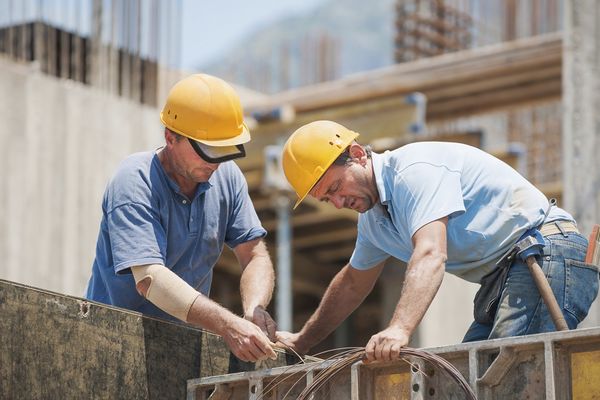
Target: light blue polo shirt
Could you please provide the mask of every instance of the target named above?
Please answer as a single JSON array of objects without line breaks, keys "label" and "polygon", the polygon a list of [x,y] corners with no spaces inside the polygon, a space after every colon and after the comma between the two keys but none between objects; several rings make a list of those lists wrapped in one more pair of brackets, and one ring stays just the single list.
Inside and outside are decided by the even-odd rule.
[{"label": "light blue polo shirt", "polygon": [[[433,221],[448,216],[447,235],[447,254],[446,271],[469,281],[478,283],[481,277],[494,268],[495,263],[505,252],[511,248],[525,231],[540,224],[548,207],[548,200],[542,193],[511,167],[500,160],[474,147],[457,143],[419,142],[380,154],[373,154],[373,169],[380,201],[376,206],[359,216],[357,241],[350,263],[356,269],[368,269],[392,256],[408,263],[412,253],[412,237],[419,228]],[[557,220],[574,220],[569,214],[557,207],[553,207],[546,222]]]},{"label": "light blue polo shirt", "polygon": [[199,184],[194,199],[189,199],[183,195],[175,181],[166,174],[155,152],[145,152],[131,155],[121,163],[115,175],[108,184],[104,196],[102,206],[103,213],[92,272],[86,295],[88,299],[126,308],[162,318],[175,319],[152,304],[137,293],[134,279],[129,268],[136,265],[159,264],[166,266],[197,290],[205,295],[209,294],[214,266],[220,255],[225,244],[232,248],[243,242],[266,236],[266,232],[262,227],[251,202],[244,176],[233,161],[222,163],[206,183]]}]

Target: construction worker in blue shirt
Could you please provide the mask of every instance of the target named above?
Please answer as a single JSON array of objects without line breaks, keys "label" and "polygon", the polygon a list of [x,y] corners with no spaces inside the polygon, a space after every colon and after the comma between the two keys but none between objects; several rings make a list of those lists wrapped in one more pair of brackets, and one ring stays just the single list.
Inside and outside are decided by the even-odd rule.
[{"label": "construction worker in blue shirt", "polygon": [[[250,140],[239,98],[232,87],[221,79],[206,74],[196,74],[181,80],[171,89],[160,117],[164,127],[165,146],[157,150],[134,154],[124,160],[106,188],[102,205],[103,212],[93,268],[86,295],[89,299],[163,318],[181,320],[221,335],[233,353],[246,362],[276,357],[267,334],[274,338],[276,325],[266,310],[274,288],[274,272],[263,238],[266,234],[259,221],[248,194],[247,184],[240,170],[232,160],[246,155],[243,144]],[[242,268],[240,284],[244,318],[239,317],[210,299],[209,294],[214,267],[225,244],[232,248]]]},{"label": "construction worker in blue shirt", "polygon": [[[464,341],[470,341],[551,331],[554,326],[525,262],[518,259],[510,263],[504,262],[517,242],[533,228],[541,232],[543,251],[539,261],[561,308],[569,328],[574,329],[585,317],[598,291],[598,270],[596,266],[584,263],[587,241],[578,231],[573,217],[558,207],[549,207],[549,202],[543,194],[507,164],[476,148],[458,143],[422,142],[377,154],[356,142],[358,134],[333,121],[316,121],[301,127],[285,143],[282,158],[285,175],[299,197],[296,206],[308,195],[339,208],[351,208],[359,213],[356,245],[348,264],[334,277],[315,312],[298,333],[278,332],[278,340],[303,354],[334,330],[364,299],[374,286],[388,257],[394,257],[408,263],[400,298],[388,327],[371,337],[366,347],[367,361],[387,361],[397,358],[426,312],[439,288],[445,271],[482,286],[476,297],[475,320],[465,335]],[[491,292],[490,287],[498,288],[492,303],[476,301]]]}]

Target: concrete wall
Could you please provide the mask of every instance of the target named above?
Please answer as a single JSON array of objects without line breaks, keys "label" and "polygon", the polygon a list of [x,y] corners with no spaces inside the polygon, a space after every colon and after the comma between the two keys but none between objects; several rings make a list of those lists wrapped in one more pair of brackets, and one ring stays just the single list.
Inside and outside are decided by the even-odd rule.
[{"label": "concrete wall", "polygon": [[[600,15],[600,3],[594,0],[576,0],[565,2],[564,24],[565,28],[563,54],[563,108],[564,112],[563,125],[564,159],[563,158],[564,172],[563,176],[565,205],[577,220],[580,230],[588,235],[594,224],[600,223],[600,94],[600,32],[597,26],[597,22]],[[600,326],[600,299],[597,298],[583,326]]]},{"label": "concrete wall", "polygon": [[30,66],[22,65],[0,58],[0,144],[2,151],[0,161],[0,278],[11,280],[68,294],[81,295],[90,275],[101,212],[101,198],[107,181],[122,158],[133,152],[157,148],[163,141],[162,130],[157,110],[143,106],[72,81],[55,79],[41,74]]}]

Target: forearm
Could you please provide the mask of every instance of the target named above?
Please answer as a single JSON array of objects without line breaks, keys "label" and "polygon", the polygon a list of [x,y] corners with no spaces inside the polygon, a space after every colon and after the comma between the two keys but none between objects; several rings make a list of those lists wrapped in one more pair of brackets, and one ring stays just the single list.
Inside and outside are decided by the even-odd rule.
[{"label": "forearm", "polygon": [[219,335],[224,336],[238,317],[230,311],[202,294],[200,294],[193,303],[188,314],[187,322],[198,327],[208,330]]},{"label": "forearm", "polygon": [[422,319],[434,298],[440,286],[443,279],[446,258],[444,254],[434,253],[430,253],[423,255],[414,254],[408,264],[402,291],[400,298],[389,326],[398,328],[404,331],[410,336]]},{"label": "forearm", "polygon": [[275,359],[276,355],[271,347],[269,340],[264,334],[259,327],[253,323],[235,315],[217,303],[202,295],[199,295],[193,304],[188,315],[188,322],[213,332],[223,337],[226,344],[237,357],[245,361],[255,361],[267,358]]},{"label": "forearm", "polygon": [[181,278],[162,265],[144,265],[131,267],[136,283],[136,288],[141,295],[166,312],[184,321],[210,330],[219,334],[228,326],[235,317],[232,313],[195,290]]},{"label": "forearm", "polygon": [[258,326],[235,315],[226,309],[197,291],[186,282],[163,265],[152,265],[132,266],[131,268],[136,284],[136,288],[141,295],[166,312],[189,323],[211,331],[222,336],[229,347],[236,356],[245,361],[253,361],[276,356],[271,347],[268,338],[263,334]]},{"label": "forearm", "polygon": [[270,259],[268,255],[254,257],[248,264],[241,275],[240,284],[240,292],[245,315],[252,315],[254,309],[259,306],[265,308],[270,303],[274,286],[274,271]]}]

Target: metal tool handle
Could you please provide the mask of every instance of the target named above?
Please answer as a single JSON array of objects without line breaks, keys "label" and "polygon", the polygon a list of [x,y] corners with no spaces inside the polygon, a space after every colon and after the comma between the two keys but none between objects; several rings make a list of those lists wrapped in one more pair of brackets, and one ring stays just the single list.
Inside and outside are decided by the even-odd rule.
[{"label": "metal tool handle", "polygon": [[569,329],[557,301],[546,277],[541,268],[538,264],[534,256],[529,256],[526,260],[528,267],[536,285],[548,309],[557,331],[563,331]]}]

